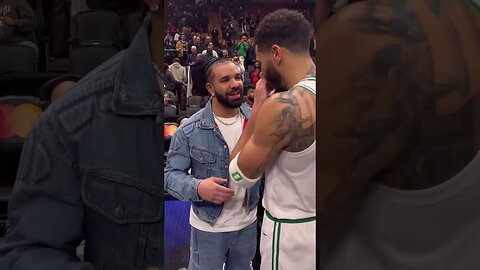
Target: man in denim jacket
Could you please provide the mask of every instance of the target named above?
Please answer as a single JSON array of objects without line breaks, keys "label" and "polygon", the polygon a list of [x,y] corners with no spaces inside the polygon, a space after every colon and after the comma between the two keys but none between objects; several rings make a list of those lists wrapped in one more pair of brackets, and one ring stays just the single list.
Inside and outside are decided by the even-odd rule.
[{"label": "man in denim jacket", "polygon": [[[128,49],[118,54],[85,77],[60,100],[52,104],[39,120],[25,142],[16,182],[9,206],[9,217],[11,232],[0,246],[0,269],[63,269],[67,270],[120,269],[163,269],[163,147],[162,96],[163,84],[159,85],[152,62],[161,64],[163,55],[161,44],[154,39],[161,34],[162,13],[159,9],[160,0],[145,0],[151,10],[151,20],[147,19]],[[76,255],[76,248],[85,239],[84,263]]]},{"label": "man in denim jacket", "polygon": [[171,143],[167,158],[167,165],[165,169],[165,190],[172,195],[180,200],[192,202],[192,207],[190,213],[190,222],[192,226],[189,270],[216,270],[222,269],[224,263],[228,269],[251,269],[250,263],[255,254],[257,238],[256,219],[256,208],[259,198],[259,184],[248,189],[242,188],[235,189],[230,188],[228,173],[228,161],[230,152],[234,147],[243,130],[249,116],[250,110],[243,102],[243,85],[239,71],[235,64],[229,60],[221,59],[213,62],[206,67],[207,88],[212,97],[206,107],[194,115],[176,131]]}]

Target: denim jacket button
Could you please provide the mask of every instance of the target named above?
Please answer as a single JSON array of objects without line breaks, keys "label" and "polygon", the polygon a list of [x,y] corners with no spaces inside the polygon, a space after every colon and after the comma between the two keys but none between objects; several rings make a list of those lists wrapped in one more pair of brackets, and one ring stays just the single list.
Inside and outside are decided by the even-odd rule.
[{"label": "denim jacket button", "polygon": [[224,145],[223,148],[226,149],[227,147],[227,145]]},{"label": "denim jacket button", "polygon": [[123,91],[122,91],[120,95],[121,100],[123,101],[127,101],[127,102],[131,100],[131,96],[127,93]]},{"label": "denim jacket button", "polygon": [[115,217],[118,218],[122,218],[124,215],[124,209],[121,207],[119,206],[115,208],[114,213]]}]

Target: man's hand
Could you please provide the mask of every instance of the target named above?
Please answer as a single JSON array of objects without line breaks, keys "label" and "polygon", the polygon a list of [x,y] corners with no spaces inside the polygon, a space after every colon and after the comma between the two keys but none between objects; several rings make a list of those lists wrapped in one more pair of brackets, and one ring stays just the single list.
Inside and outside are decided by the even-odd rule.
[{"label": "man's hand", "polygon": [[219,184],[227,182],[227,180],[220,178],[213,177],[202,180],[197,187],[197,192],[200,198],[207,201],[218,204],[221,204],[229,200],[234,194],[234,190],[225,187]]},{"label": "man's hand", "polygon": [[0,17],[0,20],[4,22],[3,23],[9,26],[15,26],[15,23],[13,19],[9,17]]},{"label": "man's hand", "polygon": [[262,77],[257,83],[255,87],[255,98],[254,105],[256,102],[257,106],[261,106],[269,96],[269,94],[273,89],[273,87],[263,78]]}]

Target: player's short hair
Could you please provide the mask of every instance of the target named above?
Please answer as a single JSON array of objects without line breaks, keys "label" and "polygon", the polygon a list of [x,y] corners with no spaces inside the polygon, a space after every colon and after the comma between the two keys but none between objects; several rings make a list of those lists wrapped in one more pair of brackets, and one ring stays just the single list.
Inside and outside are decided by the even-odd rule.
[{"label": "player's short hair", "polygon": [[280,9],[266,15],[264,18],[259,24],[255,32],[255,36],[257,48],[259,51],[264,52],[270,49],[275,44],[281,47],[284,47],[295,53],[305,52],[309,51],[310,45],[310,41],[311,25],[302,13],[294,10]]}]

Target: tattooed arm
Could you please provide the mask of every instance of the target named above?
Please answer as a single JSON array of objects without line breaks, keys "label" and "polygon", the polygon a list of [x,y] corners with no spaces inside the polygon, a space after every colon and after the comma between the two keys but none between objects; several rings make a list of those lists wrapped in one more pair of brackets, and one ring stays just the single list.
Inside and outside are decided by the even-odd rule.
[{"label": "tattooed arm", "polygon": [[[242,148],[236,149],[239,153],[237,164],[240,169],[245,176],[252,179],[259,178],[267,166],[273,163],[281,150],[287,150],[293,152],[302,151],[312,144],[315,139],[315,96],[308,91],[300,87],[296,87],[286,92],[276,93],[266,100],[258,113],[252,136],[248,140]],[[237,155],[233,151],[232,156]]]},{"label": "tattooed arm", "polygon": [[344,9],[339,15],[332,18],[321,28],[318,35],[317,64],[319,74],[317,78],[318,88],[318,104],[319,111],[317,143],[317,192],[317,221],[320,241],[327,241],[352,213],[359,202],[366,186],[374,176],[389,168],[409,138],[410,132],[414,133],[408,120],[408,111],[404,111],[397,99],[409,94],[402,92],[412,90],[416,81],[411,81],[409,74],[414,53],[409,45],[409,40],[420,43],[424,40],[416,25],[411,24],[408,29],[400,22],[405,16],[400,8],[393,9],[381,4],[374,6],[373,2],[354,4]]},{"label": "tattooed arm", "polygon": [[[361,203],[366,187],[370,182],[379,181],[397,188],[416,189],[433,186],[457,173],[471,157],[471,151],[459,151],[455,154],[439,154],[439,149],[460,138],[472,139],[471,100],[475,94],[471,89],[477,89],[479,66],[475,64],[480,60],[478,49],[480,44],[478,19],[463,1],[373,0],[351,5],[330,20],[320,29],[317,54],[319,74],[317,80],[320,89],[318,103],[319,113],[317,147],[317,170],[319,174],[317,186],[317,220],[321,242],[335,238],[333,232],[337,230]],[[462,14],[462,20],[458,20],[456,14]]]}]

